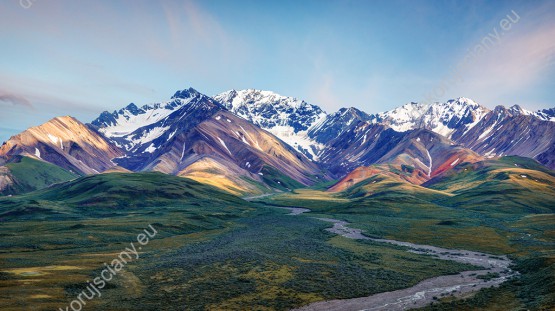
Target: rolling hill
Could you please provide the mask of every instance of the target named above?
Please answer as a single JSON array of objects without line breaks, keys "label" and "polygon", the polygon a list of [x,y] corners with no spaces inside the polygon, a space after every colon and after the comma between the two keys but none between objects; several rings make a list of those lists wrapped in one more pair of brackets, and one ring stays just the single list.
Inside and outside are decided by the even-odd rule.
[{"label": "rolling hill", "polygon": [[15,218],[19,220],[24,219],[64,219],[108,216],[119,211],[126,213],[138,208],[189,205],[206,205],[208,201],[211,206],[248,205],[248,203],[239,198],[208,185],[202,184],[190,179],[154,172],[145,173],[109,173],[86,176],[70,181],[59,183],[48,188],[17,196],[0,198],[0,219],[6,220]]},{"label": "rolling hill", "polygon": [[79,177],[79,175],[70,172],[50,163],[23,156],[14,156],[4,165],[0,167],[0,194],[5,195],[14,195],[32,191],[44,188],[56,183],[67,181]]}]

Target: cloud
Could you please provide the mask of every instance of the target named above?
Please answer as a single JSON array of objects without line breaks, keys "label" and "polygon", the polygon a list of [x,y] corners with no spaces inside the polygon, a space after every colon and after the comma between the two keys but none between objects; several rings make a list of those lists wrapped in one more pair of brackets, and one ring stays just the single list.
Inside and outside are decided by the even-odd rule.
[{"label": "cloud", "polygon": [[474,63],[468,70],[476,75],[476,78],[481,75],[480,83],[491,81],[483,86],[490,84],[496,85],[500,83],[509,87],[515,87],[524,88],[538,81],[546,72],[551,64],[550,59],[555,52],[555,24],[553,25],[547,25],[533,32],[516,34],[503,43],[494,51],[485,57]]},{"label": "cloud", "polygon": [[[520,21],[513,25],[512,29],[502,35],[498,44],[492,47],[485,52],[468,61],[460,72],[463,79],[461,83],[453,82],[452,89],[447,90],[446,94],[456,94],[478,98],[492,105],[502,104],[502,100],[509,98],[516,98],[521,94],[527,93],[543,84],[555,70],[555,22],[550,18],[542,18],[538,12],[518,12],[521,16]],[[501,26],[496,27],[501,33]],[[474,44],[469,47],[474,49]],[[459,64],[465,61],[459,60]]]},{"label": "cloud", "polygon": [[[207,71],[206,63],[198,60],[206,60],[211,63],[216,62],[223,65],[239,61],[244,62],[248,60],[247,56],[248,50],[246,43],[240,36],[231,34],[214,16],[200,6],[194,1],[185,1],[181,3],[164,2],[162,5],[172,46],[178,53],[172,53],[172,57],[180,61],[175,64],[182,63],[189,67],[204,67],[202,71]],[[188,56],[186,60],[184,56]]]},{"label": "cloud", "polygon": [[90,113],[95,114],[99,112],[108,98],[94,89],[84,86],[68,88],[67,84],[56,81],[50,81],[40,78],[29,78],[15,74],[9,75],[0,74],[0,84],[9,91],[0,91],[0,96],[4,95],[2,102],[13,110],[24,111],[29,108],[35,108],[42,112],[53,114],[61,114]]},{"label": "cloud", "polygon": [[0,91],[0,104],[6,105],[10,105],[23,106],[30,108],[33,108],[33,106],[29,100],[23,96],[11,93],[5,92]]}]

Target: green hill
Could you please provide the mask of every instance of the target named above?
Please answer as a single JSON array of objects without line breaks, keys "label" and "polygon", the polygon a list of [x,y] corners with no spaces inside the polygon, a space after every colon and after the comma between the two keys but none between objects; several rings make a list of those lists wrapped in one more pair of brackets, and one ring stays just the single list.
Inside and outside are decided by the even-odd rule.
[{"label": "green hill", "polygon": [[512,156],[493,160],[488,160],[475,163],[463,163],[451,170],[427,182],[423,186],[453,194],[454,195],[443,200],[440,204],[457,207],[494,210],[498,212],[517,213],[553,213],[555,209],[555,173],[531,159]]},{"label": "green hill", "polygon": [[58,166],[45,162],[22,156],[16,156],[9,161],[0,172],[0,179],[3,179],[7,182],[0,189],[0,195],[11,195],[24,193],[44,188],[56,183],[67,181],[79,177],[79,175],[68,171]]},{"label": "green hill", "polygon": [[118,211],[123,212],[143,207],[162,206],[209,206],[213,208],[224,208],[230,205],[246,205],[245,201],[211,186],[199,183],[190,179],[159,173],[151,172],[149,173],[113,173],[94,175],[82,177],[75,180],[57,184],[48,188],[22,195],[0,199],[0,218],[15,216],[31,218],[37,214],[59,217],[70,217],[82,215],[94,216],[103,215],[109,215]]}]

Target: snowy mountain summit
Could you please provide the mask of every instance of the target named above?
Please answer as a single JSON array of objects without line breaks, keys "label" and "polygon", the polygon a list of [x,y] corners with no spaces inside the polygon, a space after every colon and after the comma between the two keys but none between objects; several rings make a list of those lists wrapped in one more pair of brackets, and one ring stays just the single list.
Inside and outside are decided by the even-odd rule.
[{"label": "snowy mountain summit", "polygon": [[[125,107],[117,111],[112,112],[104,111],[98,118],[91,122],[103,134],[114,142],[118,147],[122,148],[128,152],[152,152],[158,143],[153,142],[165,135],[167,139],[171,138],[178,128],[173,129],[175,123],[184,116],[190,113],[199,113],[211,111],[216,107],[222,107],[211,98],[201,93],[192,88],[188,88],[181,91],[177,91],[168,101],[146,105],[139,107],[132,103]],[[168,131],[171,127],[173,131]]]},{"label": "snowy mountain summit", "polygon": [[[125,151],[127,159],[117,160],[128,167],[133,167],[153,156],[157,156],[162,145],[211,117],[219,111],[226,111],[272,134],[314,162],[327,162],[342,156],[330,156],[347,149],[339,146],[338,139],[355,144],[375,143],[380,131],[388,130],[403,133],[418,130],[428,130],[450,139],[455,144],[460,144],[485,156],[516,155],[528,156],[550,164],[551,158],[546,158],[545,152],[551,144],[552,131],[555,121],[555,109],[546,109],[536,112],[526,110],[517,105],[505,109],[502,105],[492,111],[469,98],[462,97],[444,102],[425,104],[412,102],[386,112],[370,114],[355,108],[343,108],[336,112],[328,114],[318,106],[297,98],[280,95],[274,92],[253,89],[231,90],[217,95],[212,98],[189,88],[177,92],[167,101],[139,107],[133,104],[117,111],[103,113],[91,123],[113,143]],[[527,133],[530,131],[544,134],[521,138],[518,133]],[[378,131],[372,134],[363,128]],[[533,148],[521,144],[535,144]]]},{"label": "snowy mountain summit", "polygon": [[490,110],[483,106],[468,98],[461,97],[442,103],[424,104],[412,102],[389,111],[376,114],[371,117],[373,123],[381,123],[387,125],[397,131],[403,132],[409,130],[420,128],[429,130],[450,138],[457,132],[461,131],[466,132],[478,123]]},{"label": "snowy mountain summit", "polygon": [[311,159],[316,160],[319,148],[318,144],[307,135],[308,130],[326,117],[326,113],[319,107],[298,99],[291,97],[283,96],[270,91],[266,91],[251,89],[244,90],[231,90],[214,96],[214,99],[223,104],[228,110],[258,126],[270,132]]}]

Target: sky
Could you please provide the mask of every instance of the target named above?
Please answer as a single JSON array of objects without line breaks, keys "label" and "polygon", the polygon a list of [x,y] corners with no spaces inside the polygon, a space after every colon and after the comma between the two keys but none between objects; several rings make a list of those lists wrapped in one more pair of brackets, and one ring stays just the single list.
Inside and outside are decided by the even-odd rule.
[{"label": "sky", "polygon": [[213,0],[191,1],[95,1],[1,0],[0,5],[0,142],[29,127],[41,124],[56,116],[71,115],[86,123],[96,118],[102,111],[119,109],[132,102],[141,105],[168,100],[177,90],[192,87],[207,95],[214,95],[230,89],[256,88],[298,98],[333,112],[342,107],[356,107],[369,113],[386,111],[409,102],[433,102],[468,96],[486,107],[519,105],[530,110],[555,107],[555,1],[380,1],[370,0],[354,1],[296,0],[267,1]]}]

